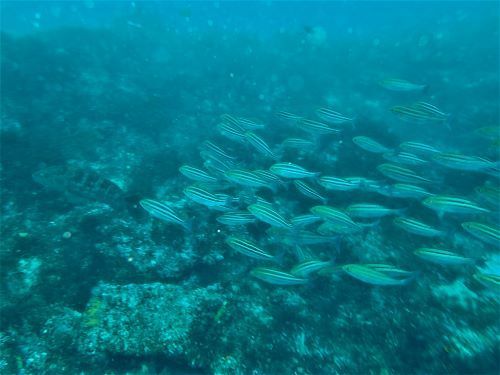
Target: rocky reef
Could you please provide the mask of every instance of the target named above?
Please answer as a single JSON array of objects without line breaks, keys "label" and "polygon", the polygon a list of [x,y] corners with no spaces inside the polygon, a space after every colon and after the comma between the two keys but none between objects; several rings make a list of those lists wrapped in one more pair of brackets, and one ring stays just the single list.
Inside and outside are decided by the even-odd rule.
[{"label": "rocky reef", "polygon": [[[387,287],[366,284],[345,274],[313,275],[304,285],[271,285],[251,276],[252,269],[263,264],[231,249],[225,239],[234,233],[251,236],[282,257],[275,263],[287,271],[297,263],[296,255],[285,240],[267,241],[267,224],[255,221],[244,228],[228,228],[215,219],[220,213],[195,204],[181,194],[187,183],[177,169],[184,163],[200,166],[200,145],[208,139],[226,142],[215,129],[222,113],[258,118],[268,125],[266,139],[275,146],[290,134],[276,119],[277,110],[310,115],[318,105],[328,105],[360,116],[339,138],[317,138],[313,150],[279,150],[284,155],[313,170],[380,179],[374,159],[356,148],[350,139],[360,131],[396,146],[397,140],[423,136],[440,148],[450,144],[496,160],[499,149],[488,140],[473,137],[470,123],[498,124],[498,56],[484,56],[484,73],[456,63],[469,57],[480,60],[484,50],[497,46],[498,19],[481,21],[485,29],[469,30],[462,12],[452,12],[435,24],[447,32],[409,31],[404,36],[389,32],[380,40],[346,24],[343,39],[319,25],[278,28],[264,39],[235,28],[230,33],[223,27],[204,33],[192,27],[189,16],[182,15],[182,26],[167,24],[147,12],[104,28],[65,28],[21,36],[1,33],[2,75],[0,189],[1,204],[0,341],[0,374],[225,374],[230,375],[333,374],[498,374],[500,347],[498,334],[500,303],[499,293],[473,277],[474,273],[499,274],[498,248],[473,237],[459,228],[460,220],[443,221],[411,200],[377,197],[381,203],[416,212],[433,224],[442,225],[444,236],[431,242],[397,229],[386,219],[363,224],[363,230],[331,242],[303,247],[317,258],[339,266],[348,263],[387,263],[413,271],[410,283]],[[438,87],[427,96],[458,114],[453,130],[404,126],[387,112],[395,99],[372,82],[394,71],[410,76],[409,66],[419,73],[413,75]],[[428,190],[465,194],[496,179],[494,175],[430,170],[426,165],[419,167],[432,178]],[[427,263],[416,258],[412,251],[423,245],[449,245],[475,262],[452,267]],[[291,184],[260,194],[287,213],[307,213],[311,205],[310,198],[299,196]],[[150,217],[139,203],[144,197],[167,201],[193,225],[184,227]],[[31,175],[56,164],[82,172],[79,181],[55,180],[50,189],[35,182]],[[226,143],[227,149],[239,157],[242,166],[267,170],[270,162],[250,147]],[[367,192],[329,192],[329,205],[341,207],[366,198]],[[120,205],[89,198],[93,194],[90,178],[120,196]],[[413,93],[403,93],[402,101],[414,102]],[[242,208],[246,191],[234,198]],[[498,221],[493,208],[488,223]]]}]

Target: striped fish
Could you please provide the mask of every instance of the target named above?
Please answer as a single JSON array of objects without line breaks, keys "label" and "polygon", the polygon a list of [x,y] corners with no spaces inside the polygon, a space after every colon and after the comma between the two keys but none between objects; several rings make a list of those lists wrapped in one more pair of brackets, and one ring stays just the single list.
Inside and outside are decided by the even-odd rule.
[{"label": "striped fish", "polygon": [[265,156],[269,157],[273,159],[277,159],[277,158],[276,154],[272,151],[268,144],[260,137],[254,133],[249,131],[248,131],[244,133],[244,135],[249,144],[255,148],[258,152]]},{"label": "striped fish", "polygon": [[317,121],[306,119],[301,119],[298,124],[299,129],[311,134],[316,135],[322,135],[339,133],[341,131],[338,129],[332,128],[326,124]]},{"label": "striped fish", "polygon": [[219,159],[226,160],[235,160],[236,158],[231,156],[228,154],[221,148],[212,142],[207,140],[208,141],[204,141],[200,149],[208,153],[218,156]]},{"label": "striped fish", "polygon": [[212,192],[220,190],[224,190],[229,189],[233,187],[233,185],[225,181],[219,181],[215,182],[200,182],[196,183],[196,186],[202,189]]},{"label": "striped fish", "polygon": [[438,195],[434,195],[425,199],[422,203],[425,206],[437,212],[441,216],[445,213],[468,214],[487,213],[491,211],[480,207],[473,202],[463,198],[451,196]]},{"label": "striped fish", "polygon": [[414,272],[403,270],[387,264],[362,264],[366,267],[368,267],[375,270],[379,272],[381,272],[391,277],[396,278],[405,279],[414,276]]},{"label": "striped fish", "polygon": [[227,194],[219,193],[215,193],[213,194],[217,200],[221,202],[225,202],[225,205],[206,206],[217,211],[228,211],[233,208],[231,206],[234,204],[239,203],[239,198],[235,198]]},{"label": "striped fish", "polygon": [[498,248],[500,241],[500,228],[476,222],[465,222],[461,224],[461,225],[468,233],[480,240],[494,246]]},{"label": "striped fish", "polygon": [[418,91],[422,91],[426,89],[428,85],[418,84],[412,83],[406,80],[394,78],[390,78],[380,81],[379,83],[382,87],[388,90],[392,91],[403,92]]},{"label": "striped fish", "polygon": [[280,111],[276,113],[276,117],[285,123],[289,125],[296,126],[303,118],[300,116],[288,112],[282,111]]},{"label": "striped fish", "polygon": [[276,227],[288,229],[292,229],[292,224],[280,214],[271,206],[266,204],[257,203],[251,205],[247,208],[249,212],[253,214],[256,218],[266,223]]},{"label": "striped fish", "polygon": [[384,185],[374,186],[370,191],[377,193],[386,197],[397,198],[408,198],[421,199],[432,195],[425,190],[417,186],[412,185],[400,184],[396,184],[392,185]]},{"label": "striped fish", "polygon": [[434,117],[437,120],[445,120],[451,115],[446,113],[445,113],[435,106],[431,104],[424,102],[417,102],[412,105],[412,108],[419,110],[429,115]]},{"label": "striped fish", "polygon": [[265,128],[265,125],[261,122],[246,118],[242,117],[237,118],[239,126],[247,130],[256,130]]},{"label": "striped fish", "polygon": [[447,117],[444,118],[424,108],[412,106],[394,106],[389,110],[399,118],[404,121],[418,124],[422,124],[430,122],[442,122],[444,123],[447,119]]},{"label": "striped fish", "polygon": [[305,150],[313,148],[316,146],[316,143],[310,140],[308,140],[300,138],[288,138],[283,141],[282,146],[286,148],[296,149],[301,150]]},{"label": "striped fish", "polygon": [[436,237],[443,236],[445,233],[434,228],[422,222],[412,218],[404,217],[398,217],[393,220],[393,222],[396,226],[404,230],[409,233],[418,235],[426,237]]},{"label": "striped fish", "polygon": [[293,267],[290,272],[292,275],[303,278],[307,278],[310,275],[332,265],[332,263],[328,261],[323,261],[317,260],[311,259],[313,260],[306,260],[301,262]]},{"label": "striped fish", "polygon": [[200,169],[188,165],[184,165],[179,168],[180,172],[186,177],[192,180],[200,182],[217,182],[217,178],[211,176],[206,172]]},{"label": "striped fish", "polygon": [[420,199],[426,197],[434,195],[423,188],[418,186],[407,184],[395,184],[391,186],[391,196],[399,198],[409,198]]},{"label": "striped fish", "polygon": [[310,209],[311,212],[322,219],[333,224],[340,230],[352,232],[356,232],[361,229],[359,225],[352,221],[352,220],[347,214],[342,211],[329,206],[315,206]]},{"label": "striped fish", "polygon": [[268,170],[254,170],[253,173],[255,174],[265,181],[272,185],[278,186],[283,184],[283,181],[279,179],[279,177],[272,173]]},{"label": "striped fish", "polygon": [[395,106],[390,108],[390,112],[397,116],[401,120],[408,122],[420,124],[428,122],[431,118],[424,113],[418,110],[414,109],[410,106]]},{"label": "striped fish", "polygon": [[370,179],[364,177],[354,176],[352,177],[345,177],[344,180],[348,181],[348,182],[356,185],[360,188],[368,189],[374,186],[379,186],[381,182]]},{"label": "striped fish", "polygon": [[362,230],[361,226],[357,224],[350,226],[343,225],[339,223],[330,222],[326,221],[320,225],[316,230],[320,235],[324,236],[328,236],[343,235],[350,234],[358,232]]},{"label": "striped fish", "polygon": [[229,236],[225,241],[232,249],[242,254],[255,259],[264,260],[275,260],[275,257],[261,249],[256,243],[250,240],[233,236]]},{"label": "striped fish", "polygon": [[377,153],[381,154],[386,153],[391,150],[371,138],[364,136],[357,136],[352,139],[355,144],[364,150],[373,153]]},{"label": "striped fish", "polygon": [[303,284],[307,283],[308,279],[298,277],[286,272],[270,268],[260,267],[255,268],[251,271],[251,275],[261,280],[271,284],[280,285],[294,285]]},{"label": "striped fish", "polygon": [[232,200],[230,196],[223,194],[217,194],[211,193],[197,186],[191,185],[183,190],[184,195],[194,202],[198,203],[210,208],[227,208],[227,206]]},{"label": "striped fish", "polygon": [[256,198],[255,203],[256,203],[269,206],[269,207],[273,207],[274,206],[273,203],[272,203],[265,199],[259,196],[254,197]]},{"label": "striped fish", "polygon": [[469,264],[474,263],[474,260],[470,258],[467,258],[453,252],[446,250],[430,248],[420,248],[416,250],[415,249],[414,254],[420,258],[426,261],[442,265],[458,265]]},{"label": "striped fish", "polygon": [[307,178],[315,177],[319,175],[319,172],[311,172],[298,165],[288,162],[278,163],[274,164],[269,168],[272,173],[280,177],[292,179],[296,179]]},{"label": "striped fish", "polygon": [[478,272],[479,273],[477,273],[473,275],[474,279],[475,279],[484,286],[498,293],[500,293],[500,276],[499,274],[495,274]]},{"label": "striped fish", "polygon": [[366,191],[373,192],[382,195],[386,197],[393,197],[393,186],[391,185],[384,184],[379,182],[375,182],[375,183],[369,185],[369,187],[365,188]]},{"label": "striped fish", "polygon": [[218,175],[223,175],[225,171],[226,171],[233,168],[233,166],[220,163],[218,161],[212,160],[206,160],[203,164],[203,166],[213,174]]},{"label": "striped fish", "polygon": [[346,209],[347,214],[351,217],[356,218],[379,218],[390,215],[397,215],[402,213],[406,209],[394,209],[388,208],[378,204],[366,203],[355,204],[349,205]]},{"label": "striped fish", "polygon": [[150,215],[163,221],[178,224],[184,227],[185,229],[189,229],[189,225],[187,221],[177,213],[165,202],[161,202],[150,199],[144,199],[139,202],[142,208],[146,210]]},{"label": "striped fish", "polygon": [[233,183],[244,186],[257,188],[261,187],[265,187],[274,190],[270,183],[262,178],[257,174],[251,171],[242,170],[238,169],[235,169],[224,172],[224,175],[227,180]]},{"label": "striped fish", "polygon": [[448,168],[457,170],[466,171],[484,171],[496,168],[498,163],[493,162],[483,158],[475,156],[468,156],[459,154],[447,153],[441,153],[434,156],[433,160],[437,163]]},{"label": "striped fish", "polygon": [[426,183],[430,183],[431,181],[427,179],[416,174],[413,170],[396,165],[387,163],[377,166],[377,170],[385,176],[392,179],[397,181],[411,184]]},{"label": "striped fish", "polygon": [[343,271],[352,277],[361,281],[368,284],[384,286],[397,285],[405,285],[411,279],[399,279],[391,277],[385,273],[372,268],[365,265],[357,264],[349,264],[342,266]]},{"label": "striped fish", "polygon": [[441,151],[432,146],[422,143],[410,141],[406,142],[404,142],[399,145],[399,147],[403,150],[416,154],[421,155],[433,155],[439,153],[441,153]]},{"label": "striped fish", "polygon": [[322,120],[328,123],[333,124],[340,125],[349,123],[353,124],[354,120],[355,119],[347,117],[338,112],[325,108],[320,108],[316,110],[316,115]]},{"label": "striped fish", "polygon": [[241,127],[237,117],[228,114],[224,114],[220,116],[221,121],[228,124],[233,125],[237,127]]},{"label": "striped fish", "polygon": [[217,124],[217,128],[218,130],[221,135],[229,139],[240,143],[244,143],[246,140],[245,135],[244,137],[245,130],[238,125],[237,125],[230,123],[225,122]]},{"label": "striped fish", "polygon": [[227,212],[220,216],[215,219],[219,222],[224,225],[231,226],[240,226],[252,223],[254,223],[256,220],[254,216],[248,212],[244,211],[230,211],[232,212]]},{"label": "striped fish", "polygon": [[294,228],[302,228],[315,223],[321,220],[322,219],[317,216],[312,214],[305,214],[301,215],[295,216],[291,219],[291,224],[292,224]]},{"label": "striped fish", "polygon": [[349,191],[359,189],[360,185],[359,181],[354,181],[342,178],[331,176],[323,176],[319,178],[318,183],[326,189],[328,190],[341,191]]},{"label": "striped fish", "polygon": [[[217,154],[213,153],[209,151],[201,150],[200,155],[205,162],[204,165],[207,169],[213,170],[214,169],[223,171],[234,168],[235,164],[233,160],[222,157]],[[209,167],[206,166],[209,165]]]},{"label": "striped fish", "polygon": [[322,201],[324,203],[326,202],[326,198],[325,198],[318,192],[312,187],[306,183],[300,180],[294,180],[294,184],[298,191],[304,195],[305,196],[313,199]]},{"label": "striped fish", "polygon": [[405,165],[412,165],[412,166],[425,164],[427,161],[418,157],[417,155],[406,152],[398,152],[390,151],[383,154],[383,158],[389,161]]}]

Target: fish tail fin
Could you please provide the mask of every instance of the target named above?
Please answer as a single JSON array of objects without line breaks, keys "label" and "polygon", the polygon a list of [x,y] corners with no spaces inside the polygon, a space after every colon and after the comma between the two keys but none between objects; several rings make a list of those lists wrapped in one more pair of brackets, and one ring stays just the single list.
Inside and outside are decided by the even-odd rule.
[{"label": "fish tail fin", "polygon": [[423,86],[422,91],[423,94],[429,94],[430,87],[429,84],[427,84]]}]

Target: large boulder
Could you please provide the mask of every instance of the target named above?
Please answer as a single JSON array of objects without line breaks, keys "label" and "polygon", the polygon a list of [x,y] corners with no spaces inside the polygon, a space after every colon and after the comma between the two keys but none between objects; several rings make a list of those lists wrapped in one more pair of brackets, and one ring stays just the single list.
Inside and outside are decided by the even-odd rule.
[{"label": "large boulder", "polygon": [[139,284],[117,285],[102,284],[95,289],[82,318],[81,329],[81,334],[78,346],[81,353],[92,354],[107,352],[112,354],[133,355],[151,355],[160,354],[170,356],[179,356],[186,352],[186,348],[189,344],[189,332],[194,321],[204,314],[205,308],[212,310],[211,306],[219,303],[220,296],[216,288],[212,287],[196,289],[188,289],[181,286],[157,283]]}]

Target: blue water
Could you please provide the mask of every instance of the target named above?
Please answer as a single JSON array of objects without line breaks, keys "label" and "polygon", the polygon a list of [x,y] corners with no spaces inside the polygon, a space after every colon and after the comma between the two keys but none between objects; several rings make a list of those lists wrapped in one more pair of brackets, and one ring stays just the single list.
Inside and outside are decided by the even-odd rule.
[{"label": "blue water", "polygon": [[[0,372],[7,374],[125,373],[158,374],[493,374],[499,373],[499,330],[500,220],[499,3],[494,1],[167,2],[161,1],[4,1],[0,3],[1,107],[0,146],[1,247],[0,298]],[[302,229],[291,220],[321,204],[340,211],[352,220],[347,227],[324,215]],[[439,232],[435,237],[417,234],[400,223],[410,217]],[[312,173],[295,179],[275,164],[289,162]],[[248,220],[244,225],[227,226],[222,215],[237,211]],[[404,198],[399,184],[412,184],[426,192]],[[302,181],[325,199],[316,199],[301,192],[294,180]],[[461,209],[429,199],[463,198]],[[234,180],[235,170],[251,173],[253,183]],[[296,267],[310,261],[319,268],[302,274]],[[289,138],[300,138],[310,143],[297,149],[290,146]],[[363,203],[378,205],[360,214],[353,205]],[[329,186],[328,177],[338,177],[347,188]],[[437,150],[425,153],[407,142],[417,142]],[[449,251],[441,257],[421,248]],[[206,145],[208,141],[224,151],[225,157]],[[337,112],[325,118],[319,108]],[[233,239],[252,244],[238,248]],[[193,195],[193,186],[202,189],[201,195]],[[258,213],[268,207],[272,217]],[[204,171],[186,172],[186,166]]]}]

